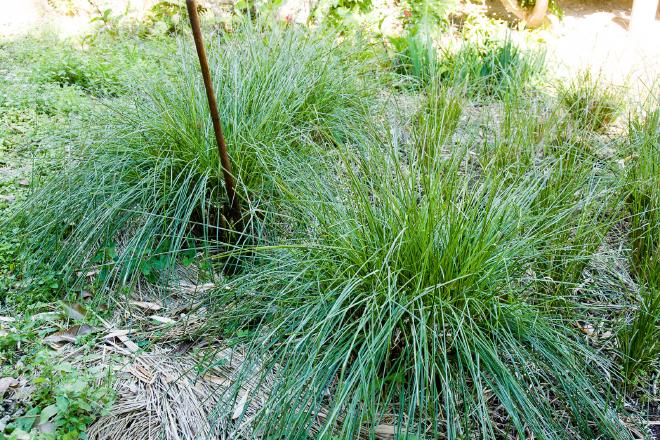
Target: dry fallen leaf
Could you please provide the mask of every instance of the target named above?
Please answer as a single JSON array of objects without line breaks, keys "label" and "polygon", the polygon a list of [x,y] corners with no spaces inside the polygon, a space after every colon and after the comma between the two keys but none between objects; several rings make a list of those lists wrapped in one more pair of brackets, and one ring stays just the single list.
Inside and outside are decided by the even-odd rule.
[{"label": "dry fallen leaf", "polygon": [[83,320],[87,312],[85,308],[81,305],[76,303],[72,303],[60,302],[66,314],[71,318],[75,320]]},{"label": "dry fallen leaf", "polygon": [[48,434],[54,434],[56,431],[56,427],[54,423],[52,422],[47,422],[43,423],[39,423],[38,428],[41,433]]},{"label": "dry fallen leaf", "polygon": [[129,329],[124,329],[126,330],[116,330],[112,331],[106,335],[105,334],[104,339],[120,338],[121,336],[125,336],[133,331]]},{"label": "dry fallen leaf", "polygon": [[241,396],[237,400],[233,413],[232,418],[232,420],[234,420],[241,416],[244,410],[247,400],[247,396],[248,398],[247,392],[243,392]]},{"label": "dry fallen leaf", "polygon": [[93,332],[93,328],[87,325],[75,325],[65,330],[54,333],[44,338],[44,342],[51,346],[52,348],[56,349],[60,349],[65,344],[71,342],[75,342],[77,337],[82,336],[89,334]]},{"label": "dry fallen leaf", "polygon": [[594,333],[595,331],[594,326],[588,323],[584,323],[586,324],[579,324],[580,331],[586,335],[588,336],[592,336]]},{"label": "dry fallen leaf", "polygon": [[26,179],[22,179],[18,181],[18,184],[21,186],[26,187],[30,185],[30,182]]},{"label": "dry fallen leaf", "polygon": [[231,381],[229,379],[217,376],[215,375],[207,374],[203,376],[203,379],[214,384],[227,387],[231,385]]},{"label": "dry fallen leaf", "polygon": [[19,382],[15,378],[11,377],[3,377],[5,378],[0,378],[0,398],[2,398],[7,390],[11,387],[17,386]]},{"label": "dry fallen leaf", "polygon": [[126,370],[141,381],[147,384],[153,384],[156,379],[156,375],[145,365],[141,365],[136,362]]},{"label": "dry fallen leaf", "polygon": [[31,320],[33,321],[37,321],[41,320],[46,321],[55,321],[60,319],[60,313],[58,312],[43,312],[33,315],[32,314]]},{"label": "dry fallen leaf", "polygon": [[6,316],[0,316],[0,322],[3,322],[8,323],[15,322],[16,320],[15,318]]},{"label": "dry fallen leaf", "polygon": [[173,354],[184,354],[188,352],[195,344],[195,341],[189,341],[183,341],[178,344],[172,351]]},{"label": "dry fallen leaf", "polygon": [[395,435],[396,431],[396,427],[393,425],[385,424],[381,424],[376,426],[375,431],[375,436],[382,439],[393,439]]},{"label": "dry fallen leaf", "polygon": [[170,318],[156,315],[152,315],[150,318],[160,323],[167,324],[171,324],[176,323],[176,321]]},{"label": "dry fallen leaf", "polygon": [[117,337],[126,347],[130,352],[134,353],[140,350],[140,347],[129,339],[126,335],[118,335]]},{"label": "dry fallen leaf", "polygon": [[156,303],[151,302],[135,301],[130,301],[131,304],[148,311],[158,311],[162,309],[162,306]]}]

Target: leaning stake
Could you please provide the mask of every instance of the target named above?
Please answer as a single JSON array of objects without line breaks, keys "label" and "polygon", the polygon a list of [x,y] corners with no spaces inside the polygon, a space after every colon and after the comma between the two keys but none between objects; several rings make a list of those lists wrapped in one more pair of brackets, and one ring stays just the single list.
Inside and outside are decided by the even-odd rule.
[{"label": "leaning stake", "polygon": [[227,147],[223,133],[216,101],[211,79],[209,67],[202,37],[197,7],[195,0],[187,0],[186,4],[191,25],[195,44],[200,64],[213,125],[226,188],[227,196],[229,200],[229,218],[236,226],[241,218],[239,201],[236,196],[231,164],[227,151]]}]

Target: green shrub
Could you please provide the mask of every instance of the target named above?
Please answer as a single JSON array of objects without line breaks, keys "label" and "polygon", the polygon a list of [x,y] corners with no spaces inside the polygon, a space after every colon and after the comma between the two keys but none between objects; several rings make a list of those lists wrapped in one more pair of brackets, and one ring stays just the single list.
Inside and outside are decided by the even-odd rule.
[{"label": "green shrub", "polygon": [[[154,35],[173,34],[178,34],[188,26],[187,17],[187,11],[184,2],[164,0],[159,1],[152,5],[142,23],[142,32]],[[199,13],[204,13],[207,9],[198,4],[197,9]]]},{"label": "green shrub", "polygon": [[540,53],[525,53],[509,39],[501,40],[487,37],[483,42],[462,44],[457,50],[446,48],[440,50],[436,48],[430,35],[422,32],[412,32],[400,37],[391,37],[389,40],[394,49],[393,63],[396,71],[405,78],[412,81],[415,88],[427,86],[438,78],[446,85],[462,85],[467,87],[468,94],[472,97],[493,97],[502,98],[513,89],[523,89],[542,69],[544,58]]},{"label": "green shrub", "polygon": [[[122,281],[133,279],[143,261],[157,255],[167,255],[170,268],[180,251],[188,250],[195,239],[227,241],[223,212],[225,193],[205,94],[196,58],[183,56],[184,66],[174,78],[159,78],[152,83],[134,88],[135,103],[124,106],[117,102],[114,113],[98,115],[90,146],[77,153],[63,171],[41,187],[20,211],[17,220],[26,226],[26,257],[35,264],[50,261],[70,274],[93,262],[110,270],[109,276],[119,275]],[[297,29],[263,30],[247,25],[234,34],[225,36],[210,48],[209,55],[224,128],[245,213],[246,232],[258,235],[262,220],[273,212],[271,203],[285,173],[292,179],[304,179],[290,163],[302,160],[312,163],[328,148],[354,137],[348,127],[358,122],[369,99],[369,89],[361,83],[362,64],[355,62],[349,49],[336,45],[330,37]],[[101,251],[113,247],[117,252],[110,257]]]}]

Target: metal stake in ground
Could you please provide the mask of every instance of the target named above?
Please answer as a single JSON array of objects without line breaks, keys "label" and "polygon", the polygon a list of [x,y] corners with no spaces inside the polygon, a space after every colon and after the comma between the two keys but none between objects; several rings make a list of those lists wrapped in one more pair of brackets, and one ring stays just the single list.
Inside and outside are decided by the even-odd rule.
[{"label": "metal stake in ground", "polygon": [[215,134],[226,190],[230,205],[229,214],[229,218],[235,225],[239,222],[241,215],[239,201],[236,196],[231,164],[227,151],[227,147],[223,133],[215,96],[211,80],[210,72],[203,41],[202,36],[196,1],[194,0],[187,0],[186,4],[191,25],[195,44],[199,60]]}]

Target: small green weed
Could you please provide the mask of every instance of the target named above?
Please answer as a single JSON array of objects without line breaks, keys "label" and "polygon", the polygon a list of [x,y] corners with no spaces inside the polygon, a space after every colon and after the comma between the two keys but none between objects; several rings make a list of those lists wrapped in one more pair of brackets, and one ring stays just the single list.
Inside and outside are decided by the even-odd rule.
[{"label": "small green weed", "polygon": [[25,415],[8,424],[6,429],[10,435],[16,435],[21,432],[47,433],[38,438],[50,439],[75,440],[85,437],[85,433],[89,425],[108,410],[113,398],[113,393],[107,382],[106,373],[101,369],[92,369],[82,372],[75,365],[65,362],[58,362],[50,352],[40,350],[30,361],[27,373],[34,387]]},{"label": "small green weed", "polygon": [[[0,373],[4,377],[22,378],[31,387],[28,393],[12,399],[16,406],[14,416],[0,435],[6,434],[11,438],[68,439],[73,440],[85,437],[85,431],[89,425],[108,409],[114,398],[114,394],[110,386],[110,371],[106,365],[96,364],[93,360],[83,368],[68,362],[62,361],[61,353],[54,351],[44,343],[46,336],[52,334],[62,328],[56,321],[62,316],[52,312],[20,315],[0,337],[0,359],[3,366]],[[80,346],[79,361],[83,363],[88,362],[86,344],[93,342],[94,334],[77,337],[74,343]]]}]

